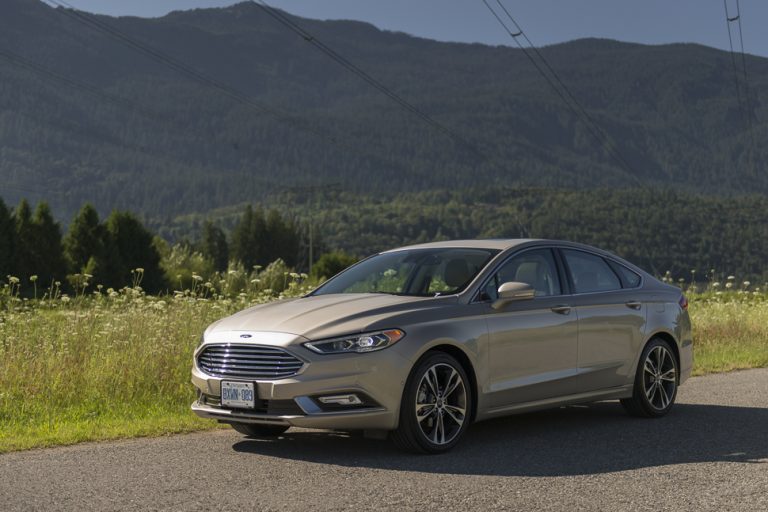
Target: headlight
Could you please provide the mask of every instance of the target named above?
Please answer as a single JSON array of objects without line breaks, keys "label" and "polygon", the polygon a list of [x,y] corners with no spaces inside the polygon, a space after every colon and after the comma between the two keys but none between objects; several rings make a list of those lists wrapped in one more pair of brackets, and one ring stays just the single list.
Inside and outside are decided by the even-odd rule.
[{"label": "headlight", "polygon": [[371,333],[361,334],[320,341],[304,343],[305,347],[317,353],[324,354],[351,353],[349,352],[363,353],[375,351],[383,349],[392,345],[404,337],[405,333],[398,329],[393,329]]}]

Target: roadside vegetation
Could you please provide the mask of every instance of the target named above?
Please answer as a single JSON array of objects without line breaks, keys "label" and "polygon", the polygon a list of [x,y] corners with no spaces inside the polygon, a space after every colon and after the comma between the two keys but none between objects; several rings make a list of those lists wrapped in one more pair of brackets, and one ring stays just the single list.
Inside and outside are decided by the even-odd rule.
[{"label": "roadside vegetation", "polygon": [[[192,286],[159,296],[147,295],[141,286],[142,270],[134,269],[132,285],[119,290],[98,288],[84,280],[73,294],[66,294],[53,287],[36,300],[19,296],[19,279],[12,277],[0,287],[0,452],[88,441],[186,432],[214,428],[216,423],[196,418],[188,409],[195,396],[189,378],[192,356],[204,328],[215,320],[251,305],[305,294],[319,282],[303,274],[294,273],[280,260],[263,269],[256,267],[251,273],[233,268],[206,281],[196,273],[191,275]],[[723,283],[711,282],[705,286],[686,286],[695,330],[695,375],[768,365],[768,294],[765,289],[731,279]]]}]

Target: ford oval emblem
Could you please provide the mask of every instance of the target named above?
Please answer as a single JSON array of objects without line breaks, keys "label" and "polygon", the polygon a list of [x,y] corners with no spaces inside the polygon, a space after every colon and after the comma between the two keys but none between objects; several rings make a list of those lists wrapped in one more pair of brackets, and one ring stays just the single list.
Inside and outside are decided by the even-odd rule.
[{"label": "ford oval emblem", "polygon": [[253,336],[250,334],[241,334],[240,337],[243,338],[250,338]]}]

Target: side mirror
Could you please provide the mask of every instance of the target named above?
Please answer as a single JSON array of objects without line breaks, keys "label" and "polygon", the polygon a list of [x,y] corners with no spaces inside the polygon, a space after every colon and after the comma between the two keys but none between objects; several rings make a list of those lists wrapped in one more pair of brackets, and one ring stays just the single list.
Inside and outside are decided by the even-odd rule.
[{"label": "side mirror", "polygon": [[495,309],[499,309],[507,304],[507,303],[520,300],[526,300],[534,298],[535,294],[535,290],[530,284],[519,282],[505,282],[498,288],[498,299],[491,305]]}]

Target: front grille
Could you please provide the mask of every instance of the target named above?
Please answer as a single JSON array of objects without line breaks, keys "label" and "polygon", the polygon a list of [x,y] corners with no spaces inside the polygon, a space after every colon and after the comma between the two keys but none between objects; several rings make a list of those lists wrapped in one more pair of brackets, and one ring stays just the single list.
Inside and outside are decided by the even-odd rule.
[{"label": "front grille", "polygon": [[228,344],[209,345],[198,355],[198,366],[206,374],[217,377],[229,377],[259,379],[273,379],[290,377],[298,373],[304,363],[300,360],[282,349],[264,346]]}]

